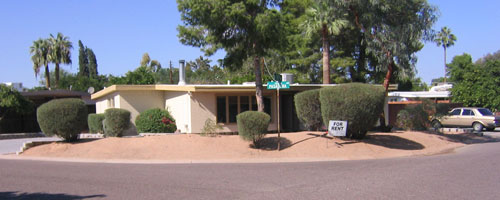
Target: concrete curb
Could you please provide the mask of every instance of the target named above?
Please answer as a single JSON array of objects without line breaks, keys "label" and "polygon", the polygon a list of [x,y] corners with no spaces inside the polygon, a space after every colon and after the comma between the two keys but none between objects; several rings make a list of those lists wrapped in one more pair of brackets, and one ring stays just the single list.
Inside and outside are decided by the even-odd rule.
[{"label": "concrete curb", "polygon": [[41,132],[37,132],[39,133],[18,133],[4,134],[0,134],[0,140],[11,139],[17,139],[28,138],[43,137],[47,137]]},{"label": "concrete curb", "polygon": [[28,149],[33,147],[45,144],[48,144],[53,142],[55,141],[28,141],[30,142],[25,142],[20,149],[20,151],[18,151],[17,150],[16,155],[19,155]]}]

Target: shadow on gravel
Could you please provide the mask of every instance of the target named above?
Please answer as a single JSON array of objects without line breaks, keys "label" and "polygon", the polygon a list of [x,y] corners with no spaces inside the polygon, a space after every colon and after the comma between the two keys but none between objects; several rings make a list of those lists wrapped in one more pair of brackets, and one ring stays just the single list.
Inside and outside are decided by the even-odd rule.
[{"label": "shadow on gravel", "polygon": [[414,141],[406,139],[401,137],[389,135],[367,135],[361,142],[374,145],[386,147],[387,148],[405,150],[420,150],[425,148],[423,145]]},{"label": "shadow on gravel", "polygon": [[[278,148],[278,137],[268,137],[260,140],[257,147],[253,146],[253,144],[250,145],[251,148],[259,149],[269,151],[277,150]],[[282,137],[280,137],[280,150],[282,150],[288,148],[292,146],[291,141],[286,138]]]},{"label": "shadow on gravel", "polygon": [[80,196],[76,195],[60,194],[37,193],[32,193],[12,192],[0,192],[0,199],[27,199],[48,200],[75,200],[91,198],[104,198],[107,196],[105,195],[96,195]]}]

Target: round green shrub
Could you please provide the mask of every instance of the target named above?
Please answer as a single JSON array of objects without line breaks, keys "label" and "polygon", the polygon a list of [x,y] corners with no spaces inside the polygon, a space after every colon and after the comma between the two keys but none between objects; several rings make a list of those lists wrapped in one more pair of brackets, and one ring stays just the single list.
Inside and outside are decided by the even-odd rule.
[{"label": "round green shrub", "polygon": [[247,111],[237,115],[237,121],[238,133],[242,139],[248,141],[252,141],[254,146],[258,148],[258,143],[265,135],[270,122],[270,117],[267,113],[255,111]]},{"label": "round green shrub", "polygon": [[81,99],[71,98],[65,99],[58,99],[52,100],[40,106],[37,110],[37,120],[41,129],[45,134],[49,136],[56,135],[62,138],[66,141],[75,141],[80,133],[86,128],[87,124],[87,108],[85,104]]},{"label": "round green shrub", "polygon": [[321,109],[319,97],[320,93],[318,88],[315,90],[310,90],[298,93],[294,97],[296,112],[298,117],[305,126],[312,130],[319,130],[322,126],[322,122]]},{"label": "round green shrub", "polygon": [[100,134],[104,133],[103,126],[103,120],[105,119],[105,115],[103,114],[89,114],[88,117],[88,124],[89,132],[92,133],[100,133]]},{"label": "round green shrub", "polygon": [[106,110],[104,114],[105,116],[104,123],[103,121],[104,127],[104,133],[106,137],[119,137],[123,136],[123,132],[130,127],[130,113],[128,110],[116,108],[111,108]]},{"label": "round green shrub", "polygon": [[152,108],[154,109],[149,109],[141,113],[135,120],[135,124],[139,133],[174,133],[177,129],[175,121],[168,111],[163,109],[157,108]]},{"label": "round green shrub", "polygon": [[328,125],[330,120],[339,120],[348,121],[347,137],[355,139],[361,139],[366,135],[367,131],[374,126],[383,110],[385,99],[385,95],[383,87],[366,84],[356,83],[350,83],[328,88],[324,88],[320,90],[321,111],[324,124]]}]

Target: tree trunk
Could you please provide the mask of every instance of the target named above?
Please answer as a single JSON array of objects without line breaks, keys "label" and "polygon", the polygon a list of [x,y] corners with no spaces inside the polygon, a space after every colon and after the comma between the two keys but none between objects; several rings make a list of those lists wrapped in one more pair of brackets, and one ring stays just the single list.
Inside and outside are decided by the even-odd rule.
[{"label": "tree trunk", "polygon": [[388,66],[388,68],[384,81],[384,85],[386,96],[387,96],[389,84],[389,82],[392,76],[393,70],[393,62],[391,61]]},{"label": "tree trunk", "polygon": [[259,56],[255,56],[254,59],[254,69],[255,75],[256,81],[255,79],[256,89],[256,97],[258,109],[259,112],[264,112],[264,106],[262,92],[263,94],[262,78],[261,73],[260,60]]},{"label": "tree trunk", "polygon": [[47,89],[50,89],[51,86],[50,81],[50,76],[48,64],[45,66],[45,73],[46,85]]},{"label": "tree trunk", "polygon": [[447,80],[446,79],[447,71],[446,56],[446,46],[444,46],[444,82],[445,84]]},{"label": "tree trunk", "polygon": [[59,84],[58,86],[59,80],[59,63],[55,63],[55,87],[58,88]]},{"label": "tree trunk", "polygon": [[329,56],[329,47],[330,49],[328,38],[328,34],[327,25],[325,24],[323,24],[322,30],[322,34],[323,52],[323,84],[330,84],[330,66],[329,61],[330,63]]}]

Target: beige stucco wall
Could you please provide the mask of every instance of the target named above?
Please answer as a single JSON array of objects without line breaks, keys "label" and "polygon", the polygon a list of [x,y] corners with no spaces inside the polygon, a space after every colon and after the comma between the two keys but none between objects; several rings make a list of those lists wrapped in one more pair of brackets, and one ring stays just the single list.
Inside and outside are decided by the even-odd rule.
[{"label": "beige stucco wall", "polygon": [[115,100],[115,107],[125,109],[131,112],[131,122],[135,124],[135,120],[138,115],[142,112],[148,109],[153,108],[164,108],[163,92],[157,91],[121,91],[120,94],[119,105],[117,105]]},{"label": "beige stucco wall", "polygon": [[118,93],[116,92],[105,96],[96,100],[96,113],[104,113],[106,109],[110,108],[112,107],[108,106],[111,99],[113,100],[115,105],[114,108],[119,108],[120,105],[119,100],[120,102],[120,97]]},{"label": "beige stucco wall", "polygon": [[211,119],[214,123],[216,120],[216,97],[214,93],[192,93],[191,97],[191,119],[192,125],[191,125],[193,133],[201,133],[204,126],[206,120]]},{"label": "beige stucco wall", "polygon": [[[254,95],[254,93],[237,93],[193,92],[159,91],[121,91],[110,94],[98,99],[96,103],[96,109],[97,113],[103,113],[108,108],[108,102],[111,97],[114,101],[115,107],[125,109],[131,112],[131,118],[132,126],[126,135],[133,135],[135,130],[135,118],[142,112],[150,108],[164,108],[168,110],[176,121],[177,128],[183,133],[201,133],[207,119],[212,119],[215,123],[216,119],[216,96],[227,96]],[[268,94],[267,96],[271,97],[272,115],[272,120],[268,130],[273,131],[277,130],[277,122],[276,99],[274,95]],[[217,132],[237,132],[237,123],[231,123],[229,124],[220,124],[223,128]]]},{"label": "beige stucco wall", "polygon": [[172,92],[168,91],[164,93],[165,109],[167,109],[175,120],[177,128],[183,133],[191,133],[191,106],[191,101],[190,92]]}]

